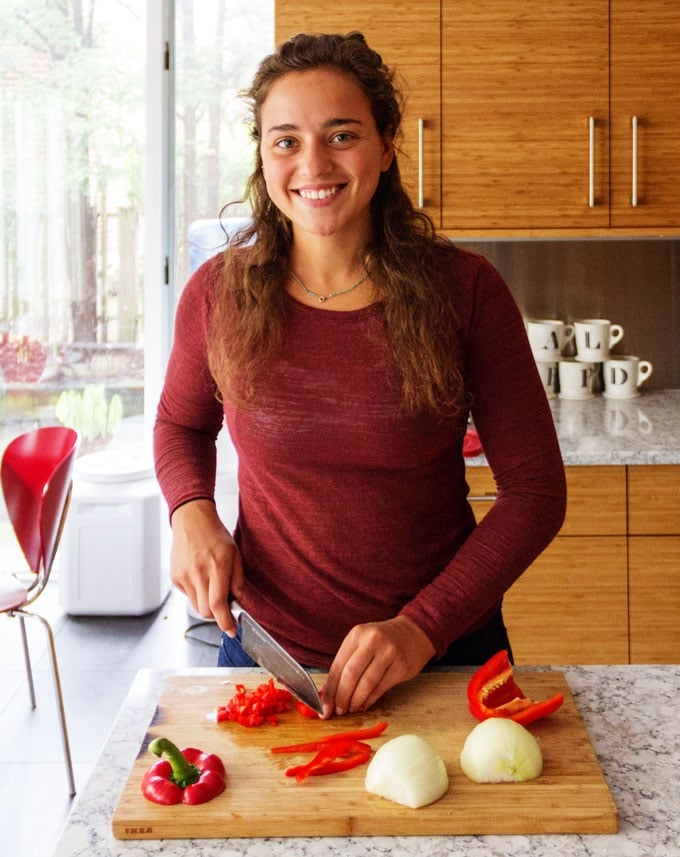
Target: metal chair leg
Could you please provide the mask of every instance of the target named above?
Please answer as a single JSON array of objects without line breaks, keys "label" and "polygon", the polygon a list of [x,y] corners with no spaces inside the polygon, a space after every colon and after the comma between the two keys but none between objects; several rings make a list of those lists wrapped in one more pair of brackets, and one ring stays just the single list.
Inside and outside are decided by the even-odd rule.
[{"label": "metal chair leg", "polygon": [[21,610],[22,616],[29,616],[40,621],[46,631],[50,655],[51,669],[61,731],[63,751],[67,770],[67,776],[71,797],[75,796],[76,790],[65,713],[61,684],[59,674],[53,633],[49,622],[39,614]]},{"label": "metal chair leg", "polygon": [[24,617],[19,613],[13,614],[19,619],[22,641],[26,672],[31,706],[34,710],[36,707],[36,700],[30,655]]}]

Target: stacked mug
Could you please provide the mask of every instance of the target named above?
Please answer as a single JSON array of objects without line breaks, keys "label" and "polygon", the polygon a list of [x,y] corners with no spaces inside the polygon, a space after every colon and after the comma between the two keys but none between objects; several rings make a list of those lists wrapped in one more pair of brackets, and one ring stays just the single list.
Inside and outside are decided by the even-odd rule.
[{"label": "stacked mug", "polygon": [[[605,398],[631,398],[639,395],[639,386],[652,375],[652,364],[633,355],[612,355],[609,350],[623,339],[623,327],[604,318],[579,319],[569,325],[558,319],[527,319],[527,331],[529,340],[548,398],[553,398],[558,394],[560,398],[580,400],[591,398],[598,390],[601,381]],[[565,348],[573,341],[574,357],[564,356]]]}]

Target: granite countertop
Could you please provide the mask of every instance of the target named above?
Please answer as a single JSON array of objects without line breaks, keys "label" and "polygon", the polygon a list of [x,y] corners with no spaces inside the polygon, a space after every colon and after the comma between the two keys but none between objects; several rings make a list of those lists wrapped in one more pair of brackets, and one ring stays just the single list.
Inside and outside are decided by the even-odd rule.
[{"label": "granite countertop", "polygon": [[[610,399],[598,394],[587,400],[571,400],[556,398],[550,401],[565,465],[619,465],[680,464],[680,389],[643,392],[639,397],[627,399]],[[466,459],[468,466],[487,465],[486,457],[482,455]]]},{"label": "granite countertop", "polygon": [[[381,857],[385,855],[429,857],[559,857],[620,857],[672,857],[680,854],[680,665],[642,666],[561,666],[606,778],[619,814],[619,831],[615,834],[588,835],[380,837],[265,839],[116,840],[111,833],[111,817],[152,716],[165,680],[177,671],[139,671],[87,785],[80,794],[52,857],[133,857],[161,854],[171,857],[238,857]],[[188,670],[195,675],[214,674],[220,670]]]}]

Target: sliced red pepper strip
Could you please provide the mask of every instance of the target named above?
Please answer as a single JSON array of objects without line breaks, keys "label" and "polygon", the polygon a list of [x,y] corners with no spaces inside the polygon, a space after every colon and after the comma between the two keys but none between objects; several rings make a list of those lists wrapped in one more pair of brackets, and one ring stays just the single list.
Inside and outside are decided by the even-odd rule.
[{"label": "sliced red pepper strip", "polygon": [[475,672],[468,683],[467,694],[469,709],[472,715],[480,721],[493,717],[501,717],[511,719],[523,726],[552,714],[561,706],[564,700],[563,694],[559,693],[548,699],[537,701],[527,698],[514,680],[513,668],[506,650],[502,650],[497,653]]},{"label": "sliced red pepper strip", "polygon": [[300,700],[296,700],[295,705],[298,712],[303,716],[309,718],[319,718],[318,712]]},{"label": "sliced red pepper strip", "polygon": [[371,757],[371,747],[363,742],[351,740],[338,740],[325,743],[308,763],[289,767],[285,772],[286,777],[294,777],[299,782],[303,781],[308,776],[318,776],[346,771],[364,763]]},{"label": "sliced red pepper strip", "polygon": [[224,791],[226,787],[226,772],[221,759],[213,753],[205,753],[195,748],[186,748],[181,751],[170,740],[163,738],[155,738],[147,748],[156,756],[166,756],[151,766],[144,774],[141,786],[144,796],[149,800],[158,804],[169,805],[180,803],[195,805],[207,802]]},{"label": "sliced red pepper strip", "polygon": [[324,745],[331,742],[340,741],[363,741],[380,736],[385,730],[389,724],[385,721],[380,721],[373,726],[362,729],[345,731],[320,738],[315,741],[301,744],[276,747],[272,748],[270,752],[280,754],[287,753],[291,754],[298,753],[316,752]]}]

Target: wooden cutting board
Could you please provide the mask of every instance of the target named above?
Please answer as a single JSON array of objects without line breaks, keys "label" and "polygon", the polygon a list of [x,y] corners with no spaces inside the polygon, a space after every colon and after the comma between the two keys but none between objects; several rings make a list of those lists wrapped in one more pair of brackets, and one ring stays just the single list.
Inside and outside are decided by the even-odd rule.
[{"label": "wooden cutting board", "polygon": [[[113,835],[119,839],[397,835],[486,834],[612,833],[617,831],[617,810],[563,674],[555,671],[521,673],[518,680],[526,696],[540,700],[561,690],[566,701],[555,714],[530,726],[542,749],[545,767],[540,778],[523,784],[477,784],[464,777],[458,759],[464,740],[477,722],[467,710],[466,691],[469,674],[445,672],[425,673],[389,692],[370,712],[323,721],[305,719],[294,710],[280,716],[278,726],[246,728],[234,723],[218,724],[208,718],[218,705],[226,703],[234,691],[233,678],[177,676],[167,679],[156,711],[112,818]],[[301,783],[284,776],[286,766],[307,760],[309,756],[288,757],[269,753],[272,746],[300,743],[342,730],[371,726],[381,719],[390,724],[381,737],[370,742],[375,749],[389,739],[405,733],[416,733],[430,741],[446,763],[450,781],[448,792],[434,804],[414,810],[369,794],[364,787],[366,765],[344,773],[310,778]],[[221,755],[227,769],[227,790],[208,803],[196,806],[160,806],[146,800],[139,789],[144,771],[157,759],[146,750],[149,740],[163,735],[181,747],[192,746]],[[237,679],[251,690],[267,679],[263,673],[246,673]],[[324,675],[314,676],[322,687]]]}]

